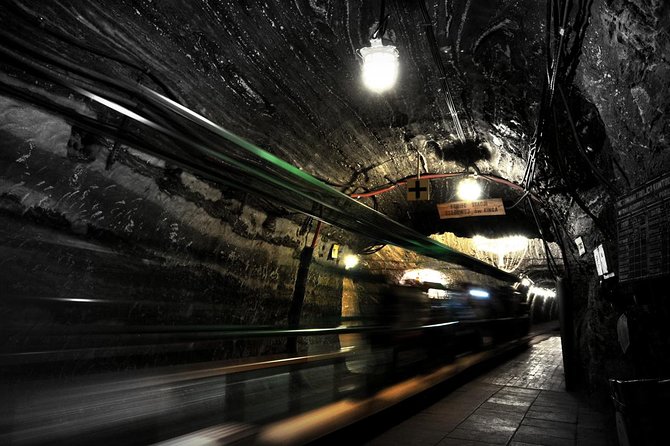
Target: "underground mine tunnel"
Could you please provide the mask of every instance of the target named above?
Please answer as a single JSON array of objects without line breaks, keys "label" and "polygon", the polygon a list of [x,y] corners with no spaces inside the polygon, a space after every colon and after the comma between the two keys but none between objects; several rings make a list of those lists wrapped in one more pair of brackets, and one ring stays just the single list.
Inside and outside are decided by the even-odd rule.
[{"label": "underground mine tunnel", "polygon": [[114,0],[3,1],[0,10],[0,443],[15,445],[57,444],[269,445],[273,444],[544,445],[666,445],[670,394],[670,119],[670,3],[663,0],[332,1]]}]

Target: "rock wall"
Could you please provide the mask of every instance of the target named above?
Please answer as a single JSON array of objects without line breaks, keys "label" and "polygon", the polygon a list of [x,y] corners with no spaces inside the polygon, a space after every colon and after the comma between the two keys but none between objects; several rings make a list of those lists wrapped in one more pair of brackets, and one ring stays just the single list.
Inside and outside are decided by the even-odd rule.
[{"label": "rock wall", "polygon": [[[585,98],[594,105],[608,135],[601,147],[594,147],[595,151],[604,150],[611,158],[609,168],[619,194],[608,195],[602,187],[593,187],[583,192],[585,200],[602,220],[604,226],[598,227],[580,210],[566,205],[567,228],[564,235],[576,312],[575,336],[579,354],[580,374],[589,388],[606,393],[606,378],[632,379],[670,376],[670,337],[666,328],[670,319],[670,298],[665,280],[640,282],[622,286],[616,284],[616,279],[603,283],[597,276],[591,251],[600,243],[604,243],[612,271],[617,269],[616,221],[614,203],[620,195],[670,170],[670,121],[667,117],[670,110],[670,36],[667,30],[670,23],[670,4],[664,1],[644,0],[596,0],[593,4],[591,21],[584,41],[583,52],[575,81]],[[632,346],[625,354],[619,346],[616,328],[618,318],[625,313],[628,318]],[[587,254],[580,258],[573,241],[578,235],[584,239]]]},{"label": "rock wall", "polygon": [[[193,110],[311,174],[349,192],[365,192],[416,174],[418,158],[422,173],[458,172],[473,164],[484,173],[492,173],[516,182],[522,178],[524,169],[523,151],[534,125],[544,60],[541,53],[543,4],[534,0],[487,2],[427,2],[455,101],[469,137],[478,142],[458,145],[437,70],[432,58],[419,6],[411,2],[386,3],[389,23],[386,41],[396,45],[401,55],[401,75],[393,94],[379,95],[368,92],[360,81],[360,58],[356,51],[367,45],[379,15],[379,2],[342,1],[296,2],[251,0],[233,4],[204,1],[109,1],[104,6],[94,1],[35,2],[16,0],[0,11],[0,20],[10,33],[45,50],[59,53],[86,67],[166,92],[141,71],[150,71]],[[415,219],[405,211],[403,191],[399,189],[365,202],[381,212],[409,226],[427,225],[423,232],[458,232],[458,226],[438,219],[434,211]],[[435,181],[435,198],[448,199],[454,192],[445,181]],[[99,53],[132,61],[140,70],[81,49],[88,44]],[[515,202],[518,192],[504,199]],[[67,35],[66,42],[54,35]]]},{"label": "rock wall", "polygon": [[[285,325],[302,248],[313,239],[314,227],[305,218],[243,194],[222,188],[165,165],[163,161],[122,146],[114,163],[108,169],[105,162],[113,142],[88,137],[59,118],[5,98],[0,98],[0,256],[3,266],[0,281],[3,327],[24,330],[28,327],[42,329],[90,324],[109,326],[248,325]],[[310,321],[334,321],[340,314],[342,278],[327,271],[327,249],[333,242],[330,231],[323,231],[307,287],[303,319]],[[8,349],[19,348],[20,339],[15,337]],[[243,355],[259,352],[238,352]]]}]

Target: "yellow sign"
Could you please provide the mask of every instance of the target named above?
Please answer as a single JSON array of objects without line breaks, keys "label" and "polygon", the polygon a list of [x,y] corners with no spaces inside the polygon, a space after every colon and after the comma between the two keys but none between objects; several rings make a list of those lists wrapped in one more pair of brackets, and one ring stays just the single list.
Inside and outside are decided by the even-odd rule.
[{"label": "yellow sign", "polygon": [[427,179],[412,179],[407,181],[407,201],[420,201],[429,200],[430,196],[430,181]]},{"label": "yellow sign", "polygon": [[474,217],[494,215],[505,215],[505,208],[501,198],[490,199],[470,201],[457,201],[440,204],[437,205],[438,212],[441,219],[447,219],[467,217]]},{"label": "yellow sign", "polygon": [[340,246],[339,244],[333,244],[331,247],[331,248],[329,256],[330,259],[338,259]]}]

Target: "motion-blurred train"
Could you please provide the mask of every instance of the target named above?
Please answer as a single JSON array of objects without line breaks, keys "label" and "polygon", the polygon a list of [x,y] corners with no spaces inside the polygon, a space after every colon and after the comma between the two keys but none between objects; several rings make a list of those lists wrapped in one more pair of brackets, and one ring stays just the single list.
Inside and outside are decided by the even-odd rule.
[{"label": "motion-blurred train", "polygon": [[[485,286],[463,283],[449,286],[410,279],[394,284],[379,280],[375,285],[377,292],[361,316],[324,327],[291,327],[200,325],[136,325],[135,315],[159,311],[181,311],[181,307],[149,302],[135,303],[125,310],[122,303],[56,299],[4,303],[5,339],[0,357],[1,384],[0,421],[0,444],[24,445],[51,443],[84,444],[145,444],[163,441],[212,426],[232,425],[253,437],[259,426],[347,398],[361,398],[397,381],[442,365],[459,355],[523,337],[529,330],[528,307],[524,287],[507,285]],[[300,339],[298,354],[280,353],[291,335]],[[30,310],[31,326],[17,317],[7,318]],[[258,352],[245,358],[244,350]]]},{"label": "motion-blurred train", "polygon": [[385,375],[386,380],[406,376],[410,373],[427,369],[451,361],[455,356],[480,350],[498,344],[524,338],[530,331],[529,306],[527,302],[527,287],[520,284],[488,287],[467,283],[458,283],[448,287],[440,283],[408,279],[397,285],[386,285],[380,294],[381,298],[374,317],[374,325],[385,328],[378,332],[373,332],[367,337],[373,356],[367,369],[368,373]]}]

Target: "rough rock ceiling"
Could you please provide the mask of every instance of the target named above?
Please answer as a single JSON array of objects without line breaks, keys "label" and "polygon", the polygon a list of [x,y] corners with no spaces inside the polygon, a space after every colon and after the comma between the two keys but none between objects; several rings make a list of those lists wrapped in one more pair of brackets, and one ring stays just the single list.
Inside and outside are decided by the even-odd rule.
[{"label": "rough rock ceiling", "polygon": [[[146,75],[63,42],[42,30],[57,31],[109,55],[123,55],[150,71],[178,94],[186,105],[331,184],[348,192],[359,192],[416,174],[418,158],[423,172],[437,173],[459,171],[475,161],[480,170],[518,181],[523,173],[522,154],[534,127],[544,62],[542,48],[544,2],[528,0],[488,2],[431,2],[428,7],[458,110],[469,136],[481,140],[479,150],[467,153],[454,145],[453,127],[425,34],[421,12],[416,2],[388,2],[389,23],[385,37],[398,47],[401,57],[401,73],[397,88],[383,96],[368,92],[360,82],[360,64],[356,50],[367,45],[379,15],[379,2],[301,1],[190,2],[176,1],[88,2],[63,1],[38,3],[24,2],[4,12],[4,21],[20,28],[16,33],[103,72],[130,77],[157,88]],[[400,190],[369,203],[397,219],[412,225],[413,210],[407,213]],[[438,187],[438,197],[447,200],[452,193],[447,185]],[[421,230],[430,231],[449,229],[432,222]],[[505,199],[513,200],[518,196],[499,187]],[[434,220],[434,212],[428,211],[428,220]]]},{"label": "rough rock ceiling", "polygon": [[[396,91],[378,98],[360,86],[356,49],[366,45],[378,18],[379,2],[301,1],[120,1],[99,2],[14,0],[0,7],[0,29],[69,57],[88,67],[137,80],[158,89],[148,75],[55,39],[45,31],[56,30],[107,55],[122,54],[163,80],[188,106],[347,192],[366,190],[416,173],[417,150],[424,156],[420,165],[430,172],[460,171],[466,159],[453,144],[454,137],[416,3],[397,0],[388,2],[390,17],[387,38],[399,46],[403,71]],[[670,2],[663,0],[575,0],[572,4],[587,4],[591,11],[581,50],[573,54],[572,74],[563,80],[568,108],[561,101],[556,108],[555,143],[540,155],[539,183],[558,228],[554,228],[571,269],[578,339],[590,377],[622,375],[613,357],[624,363],[613,329],[620,311],[603,297],[591,255],[580,256],[571,240],[581,236],[588,252],[602,243],[617,263],[615,198],[670,169]],[[290,295],[289,283],[276,277],[291,277],[294,250],[306,242],[287,219],[260,218],[232,194],[224,193],[181,173],[181,186],[198,185],[191,194],[162,183],[168,170],[126,157],[104,172],[104,161],[64,163],[65,154],[36,153],[26,162],[32,147],[65,146],[70,130],[64,123],[2,100],[4,134],[3,144],[14,149],[2,153],[3,178],[12,192],[13,214],[24,216],[39,211],[78,235],[87,231],[87,219],[66,221],[68,208],[98,213],[95,201],[64,198],[82,186],[83,196],[104,178],[127,189],[102,197],[116,218],[107,226],[132,229],[133,219],[138,220],[137,237],[151,236],[164,245],[177,221],[190,220],[194,232],[213,234],[200,248],[218,265],[223,254],[234,267],[235,280],[221,285],[234,290],[247,274],[284,287],[279,294]],[[447,0],[427,3],[461,117],[471,124],[482,141],[484,160],[476,161],[480,169],[518,182],[521,178],[541,94],[547,51],[543,44],[547,2]],[[641,375],[657,376],[661,364],[667,369],[663,312],[654,307],[638,320],[648,337],[654,360],[638,360],[635,368]],[[367,202],[395,218],[430,233],[452,230],[421,217],[421,206],[408,207],[400,189]],[[34,189],[20,181],[49,165],[48,187],[57,184],[53,210],[40,208],[44,196],[32,193],[43,181],[34,177]],[[253,250],[230,250],[224,240],[236,237],[253,241]],[[615,185],[612,192],[595,178],[593,166]],[[665,297],[655,287],[643,288],[637,295]],[[216,288],[207,275],[187,283]],[[266,236],[269,247],[262,258],[257,241]],[[436,193],[446,198],[452,192],[441,182]],[[67,154],[90,161],[86,149]],[[178,201],[166,221],[165,202]],[[20,263],[10,262],[18,273],[32,270]],[[231,231],[218,230],[218,219],[230,223]],[[130,194],[138,199],[113,208]],[[33,141],[31,134],[60,138]],[[207,212],[197,214],[196,195]],[[189,232],[181,241],[185,244],[198,238]],[[280,273],[265,266],[275,260]],[[69,256],[64,271],[84,269],[70,266]],[[27,238],[18,230],[17,246]],[[573,129],[565,108],[572,109]],[[164,275],[156,275],[155,282],[165,282]],[[20,4],[21,15],[9,6]],[[27,265],[34,269],[33,252]],[[278,290],[272,289],[263,295],[274,296]],[[564,160],[562,174],[556,160]],[[83,149],[90,147],[82,135]],[[585,153],[576,148],[578,138]]]}]

